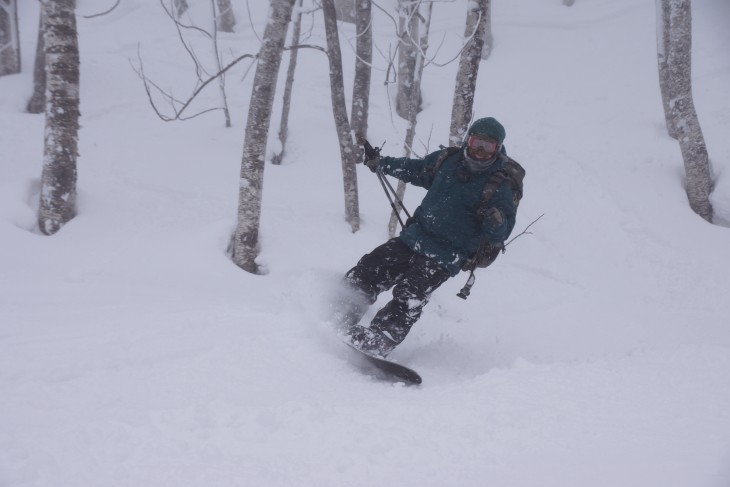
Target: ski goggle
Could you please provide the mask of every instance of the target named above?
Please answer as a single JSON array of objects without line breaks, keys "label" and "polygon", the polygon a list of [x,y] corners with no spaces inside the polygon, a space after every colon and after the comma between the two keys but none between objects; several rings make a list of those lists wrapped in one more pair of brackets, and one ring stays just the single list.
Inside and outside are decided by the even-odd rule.
[{"label": "ski goggle", "polygon": [[467,145],[470,155],[478,159],[489,159],[495,154],[499,146],[499,142],[489,137],[480,135],[470,135],[467,140]]}]

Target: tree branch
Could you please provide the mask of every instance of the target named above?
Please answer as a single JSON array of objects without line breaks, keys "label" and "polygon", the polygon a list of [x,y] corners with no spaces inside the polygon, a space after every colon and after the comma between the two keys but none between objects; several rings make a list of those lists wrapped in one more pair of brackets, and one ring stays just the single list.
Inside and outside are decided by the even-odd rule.
[{"label": "tree branch", "polygon": [[326,54],[327,54],[328,51],[324,48],[320,46],[316,45],[306,44],[295,44],[297,45],[293,45],[285,47],[284,46],[284,50],[290,50],[304,48],[312,49],[320,51]]},{"label": "tree branch", "polygon": [[531,226],[541,219],[544,215],[545,214],[541,214],[538,218],[531,222],[522,232],[511,239],[504,245],[505,248],[515,240],[520,237],[520,236],[530,234],[530,235],[533,233],[528,231]]},{"label": "tree branch", "polygon": [[100,13],[90,15],[82,16],[81,17],[85,19],[90,19],[106,15],[110,13],[119,6],[121,0],[116,0],[116,2],[112,7],[107,10]]},{"label": "tree branch", "polygon": [[[208,109],[188,117],[183,117],[183,113],[187,110],[196,97],[204,90],[206,86],[223,75],[234,66],[241,61],[248,58],[257,59],[259,54],[245,54],[238,57],[231,62],[216,73],[205,80],[200,79],[200,83],[191,94],[185,102],[175,99],[172,95],[161,88],[149,79],[145,74],[139,47],[138,48],[138,58],[139,66],[137,67],[129,61],[135,71],[142,81],[151,106],[160,119],[164,121],[185,120],[222,108]],[[159,92],[162,96],[168,100],[173,109],[174,115],[170,116],[163,114],[159,109],[155,103],[152,94],[152,88]],[[179,109],[175,105],[180,105]]]}]

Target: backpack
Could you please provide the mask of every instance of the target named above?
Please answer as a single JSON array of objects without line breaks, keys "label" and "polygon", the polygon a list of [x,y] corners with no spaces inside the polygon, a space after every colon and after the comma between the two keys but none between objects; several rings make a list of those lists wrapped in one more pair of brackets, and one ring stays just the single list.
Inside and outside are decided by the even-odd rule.
[{"label": "backpack", "polygon": [[[505,168],[495,172],[489,179],[483,189],[477,213],[481,220],[485,220],[489,207],[489,203],[501,184],[509,180],[513,196],[513,202],[516,210],[523,196],[523,182],[526,172],[524,168],[516,161],[502,152],[502,154],[506,159]],[[505,249],[504,241],[497,243],[482,244],[475,254],[466,263],[473,271],[473,267],[488,267]],[[445,159],[462,150],[462,147],[447,147],[442,150],[433,168],[433,175],[437,173]]]}]

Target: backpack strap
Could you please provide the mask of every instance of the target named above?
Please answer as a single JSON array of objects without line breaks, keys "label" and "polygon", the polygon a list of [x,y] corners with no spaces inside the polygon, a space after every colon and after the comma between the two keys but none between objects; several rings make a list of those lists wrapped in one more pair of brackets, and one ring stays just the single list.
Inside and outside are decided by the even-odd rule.
[{"label": "backpack strap", "polygon": [[489,207],[489,203],[503,182],[509,180],[509,177],[505,170],[501,170],[492,174],[491,176],[485,185],[481,196],[478,209],[477,214],[482,221],[486,218]]},{"label": "backpack strap", "polygon": [[461,151],[461,147],[451,146],[453,147],[443,147],[431,171],[432,176],[435,176],[438,172],[444,161],[449,157],[460,151]]},{"label": "backpack strap", "polygon": [[523,181],[527,171],[516,161],[507,156],[507,162],[505,166],[505,170],[509,176],[515,207],[517,207],[523,195]]},{"label": "backpack strap", "polygon": [[[489,202],[504,181],[509,180],[513,196],[513,200],[515,207],[517,207],[523,195],[523,182],[526,172],[522,166],[515,160],[503,153],[501,155],[505,160],[504,168],[494,173],[486,183],[481,196],[479,206],[477,213],[482,220],[486,217]],[[434,164],[431,170],[432,177],[436,175],[447,158],[462,150],[459,146],[443,147]]]},{"label": "backpack strap", "polygon": [[504,156],[506,159],[505,167],[493,174],[486,183],[481,196],[479,206],[477,213],[482,220],[486,217],[488,210],[490,201],[493,197],[498,189],[505,181],[509,181],[513,196],[513,204],[517,207],[523,195],[523,180],[526,172],[522,166],[516,161],[508,156]]},{"label": "backpack strap", "polygon": [[[516,209],[523,195],[523,180],[526,172],[522,166],[516,161],[505,155],[506,160],[505,167],[492,175],[487,182],[484,187],[477,212],[478,216],[482,222],[489,216],[490,201],[494,196],[498,189],[505,181],[509,181],[512,191],[514,204]],[[490,242],[483,240],[477,252],[467,262],[467,266],[472,270],[476,267],[482,268],[487,267],[493,263],[500,254],[505,252],[505,242]]]}]

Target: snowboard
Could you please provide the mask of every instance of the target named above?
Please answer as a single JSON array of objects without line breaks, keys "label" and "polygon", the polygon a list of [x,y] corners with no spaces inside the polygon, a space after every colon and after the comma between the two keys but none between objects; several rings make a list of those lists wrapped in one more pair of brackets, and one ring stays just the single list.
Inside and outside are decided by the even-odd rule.
[{"label": "snowboard", "polygon": [[422,377],[415,371],[405,366],[389,360],[370,355],[360,350],[346,341],[342,342],[351,349],[351,356],[356,364],[378,372],[381,377],[385,379],[405,382],[410,385],[418,385],[422,383]]}]

